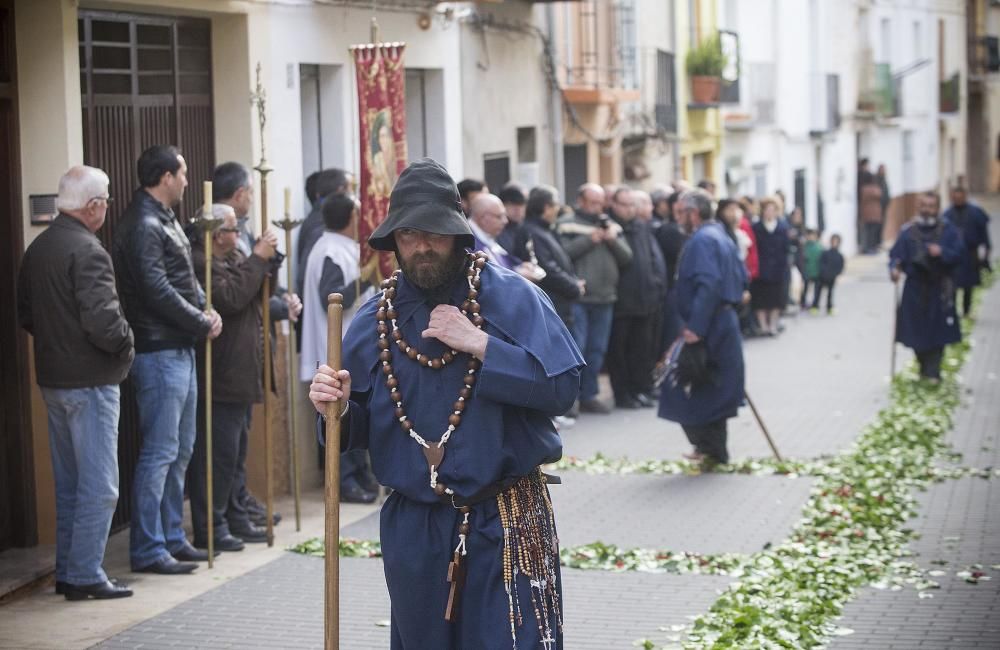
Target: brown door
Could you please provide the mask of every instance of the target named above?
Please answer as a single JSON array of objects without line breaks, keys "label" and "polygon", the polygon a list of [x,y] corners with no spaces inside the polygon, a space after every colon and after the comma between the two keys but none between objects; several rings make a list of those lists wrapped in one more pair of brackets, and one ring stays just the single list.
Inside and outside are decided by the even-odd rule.
[{"label": "brown door", "polygon": [[[202,19],[93,11],[79,11],[81,81],[85,163],[105,170],[109,174],[112,195],[117,199],[109,210],[106,224],[98,234],[109,250],[117,222],[137,185],[136,162],[143,149],[156,144],[179,145],[187,163],[190,183],[178,212],[182,222],[190,218],[202,202],[202,180],[210,179],[215,163],[211,89],[210,21]],[[131,488],[140,441],[134,395],[128,380],[123,384],[119,436],[120,497],[112,528],[120,528],[130,520]]]},{"label": "brown door", "polygon": [[[31,546],[37,542],[32,443],[28,414],[29,404],[26,337],[18,327],[15,309],[0,309],[0,401],[0,551],[13,546]],[[16,76],[13,13],[13,0],[0,0],[0,246],[5,249],[0,255],[0,306],[16,305],[16,276],[23,248],[16,93]]]}]

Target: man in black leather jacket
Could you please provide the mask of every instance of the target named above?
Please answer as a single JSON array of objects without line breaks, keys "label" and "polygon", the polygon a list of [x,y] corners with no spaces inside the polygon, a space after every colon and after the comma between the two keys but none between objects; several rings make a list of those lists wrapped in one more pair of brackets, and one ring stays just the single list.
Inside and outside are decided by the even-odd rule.
[{"label": "man in black leather jacket", "polygon": [[572,328],[573,320],[572,305],[585,293],[585,282],[575,275],[572,261],[561,245],[554,230],[559,208],[558,191],[551,187],[542,185],[532,189],[527,199],[522,232],[513,253],[521,259],[536,259],[539,266],[547,272],[539,284],[552,301],[556,311],[568,328]]},{"label": "man in black leather jacket", "polygon": [[136,393],[142,444],[134,479],[130,548],[132,570],[164,574],[190,573],[198,566],[191,562],[207,560],[207,553],[192,548],[182,528],[185,472],[193,450],[196,427],[197,380],[194,346],[199,339],[218,337],[223,323],[215,310],[204,312],[205,298],[192,266],[190,245],[171,207],[180,202],[187,184],[185,162],[176,147],[156,145],[143,152],[137,165],[140,184],[120,221],[113,248],[114,263],[123,309],[135,335],[136,356],[130,374]]}]

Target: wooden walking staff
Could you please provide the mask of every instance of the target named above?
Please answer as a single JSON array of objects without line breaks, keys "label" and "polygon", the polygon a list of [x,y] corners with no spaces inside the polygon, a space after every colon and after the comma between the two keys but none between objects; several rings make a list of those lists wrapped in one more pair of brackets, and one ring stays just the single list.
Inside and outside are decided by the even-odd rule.
[{"label": "wooden walking staff", "polygon": [[[205,384],[204,388],[205,410],[206,485],[207,536],[208,568],[214,567],[213,475],[212,396],[212,338],[205,337]],[[204,241],[206,312],[212,312],[212,276],[213,232],[222,224],[223,220],[214,218],[212,207],[212,181],[204,181],[203,186],[204,199],[201,218],[195,223],[202,232]]]},{"label": "wooden walking staff", "polygon": [[[270,314],[271,276],[266,274],[262,289],[263,351],[263,376],[264,396],[263,401],[265,438],[266,516],[266,531],[268,548],[274,545],[273,523],[273,431],[271,418],[273,385],[271,351],[270,322]],[[260,173],[261,234],[268,229],[268,174],[273,170],[266,161],[265,129],[266,121],[266,91],[261,83],[262,65],[258,62],[256,69],[256,86],[250,101],[257,107],[260,133],[261,157],[260,162],[254,169]]]},{"label": "wooden walking staff", "polygon": [[[325,634],[325,650],[339,650],[339,567],[340,475],[341,419],[344,401],[328,403],[325,419],[325,602],[324,614]],[[337,292],[328,296],[327,365],[338,372],[342,367],[342,344],[343,296]]]},{"label": "wooden walking staff", "polygon": [[[295,327],[289,322],[288,357],[288,396],[290,408],[289,427],[294,505],[296,527],[296,531],[301,531],[300,498],[300,489],[297,450],[297,443],[295,419],[297,372],[298,368],[296,350],[296,334]],[[274,223],[285,231],[286,269],[286,281],[290,291],[293,286],[292,253],[292,243],[291,234],[293,229],[302,223],[302,220],[292,220],[291,215],[291,188],[284,187],[284,219]]]},{"label": "wooden walking staff", "polygon": [[897,350],[896,339],[898,324],[898,316],[900,305],[900,287],[901,279],[893,280],[894,290],[894,302],[893,321],[892,336],[891,359],[891,370],[889,378],[891,382],[896,373],[896,360]]},{"label": "wooden walking staff", "polygon": [[771,437],[766,426],[763,421],[758,411],[748,393],[744,390],[744,396],[771,449],[778,463],[784,461]]}]

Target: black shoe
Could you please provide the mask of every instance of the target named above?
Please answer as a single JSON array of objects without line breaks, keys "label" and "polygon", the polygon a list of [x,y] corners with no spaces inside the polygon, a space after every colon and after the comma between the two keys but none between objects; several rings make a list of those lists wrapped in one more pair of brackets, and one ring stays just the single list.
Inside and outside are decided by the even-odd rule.
[{"label": "black shoe", "polygon": [[608,405],[596,398],[581,401],[579,410],[583,413],[606,414],[611,414],[611,409]]},{"label": "black shoe", "polygon": [[64,583],[64,593],[66,600],[73,601],[79,601],[91,598],[99,600],[104,599],[112,599],[129,597],[133,595],[133,591],[125,586],[113,583],[109,580],[89,585],[73,585],[68,583]]},{"label": "black shoe", "polygon": [[340,501],[346,503],[360,503],[369,504],[374,502],[377,498],[377,494],[364,489],[356,482],[346,487],[341,486]]},{"label": "black shoe", "polygon": [[[248,495],[246,499],[243,501],[243,505],[247,512],[252,523],[257,526],[266,527],[267,523],[266,514],[266,505],[257,500],[253,495]],[[281,521],[282,517],[278,512],[272,512],[272,521],[275,526]]]},{"label": "black shoe", "polygon": [[141,573],[152,573],[164,575],[173,575],[188,574],[194,571],[198,567],[197,563],[179,562],[171,556],[167,557],[161,558],[147,566],[133,569],[134,572]]},{"label": "black shoe", "polygon": [[[62,581],[55,581],[55,594],[60,595],[65,595],[67,588],[71,586],[70,583]],[[119,580],[116,578],[108,578],[108,581],[114,585],[119,585]]]},{"label": "black shoe", "polygon": [[[256,526],[262,527],[266,528],[267,524],[266,514],[254,514],[250,513],[249,518],[250,522]],[[279,514],[281,513],[272,513],[272,525],[277,526],[283,517]]]},{"label": "black shoe", "polygon": [[[222,536],[217,536],[213,541],[213,546],[216,557],[222,552],[236,552],[244,550],[244,544],[242,540],[230,534]],[[207,540],[200,540],[196,539],[194,546],[200,549],[207,549]]]},{"label": "black shoe", "polygon": [[260,543],[267,542],[267,533],[266,528],[251,524],[244,528],[235,528],[230,526],[230,534],[245,543]]},{"label": "black shoe", "polygon": [[[185,542],[184,546],[176,552],[171,552],[171,555],[179,562],[206,562],[209,558],[207,551],[198,550],[190,544]],[[217,550],[213,557],[220,555]]]},{"label": "black shoe", "polygon": [[657,406],[657,400],[648,394],[642,393],[638,393],[635,397],[636,401],[639,402],[640,406],[644,408],[651,408]]},{"label": "black shoe", "polygon": [[637,399],[630,396],[627,396],[620,399],[615,399],[615,404],[616,408],[634,410],[641,408],[642,404]]}]

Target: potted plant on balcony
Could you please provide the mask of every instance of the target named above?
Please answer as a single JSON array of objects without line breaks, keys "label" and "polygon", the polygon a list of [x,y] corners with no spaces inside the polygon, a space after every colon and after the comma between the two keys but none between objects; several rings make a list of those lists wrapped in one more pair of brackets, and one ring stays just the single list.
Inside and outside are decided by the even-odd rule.
[{"label": "potted plant on balcony", "polygon": [[721,83],[721,76],[727,62],[726,56],[722,50],[719,36],[715,34],[704,39],[697,45],[691,48],[686,55],[686,66],[688,75],[691,79],[692,101],[697,104],[714,104],[719,102]]}]

